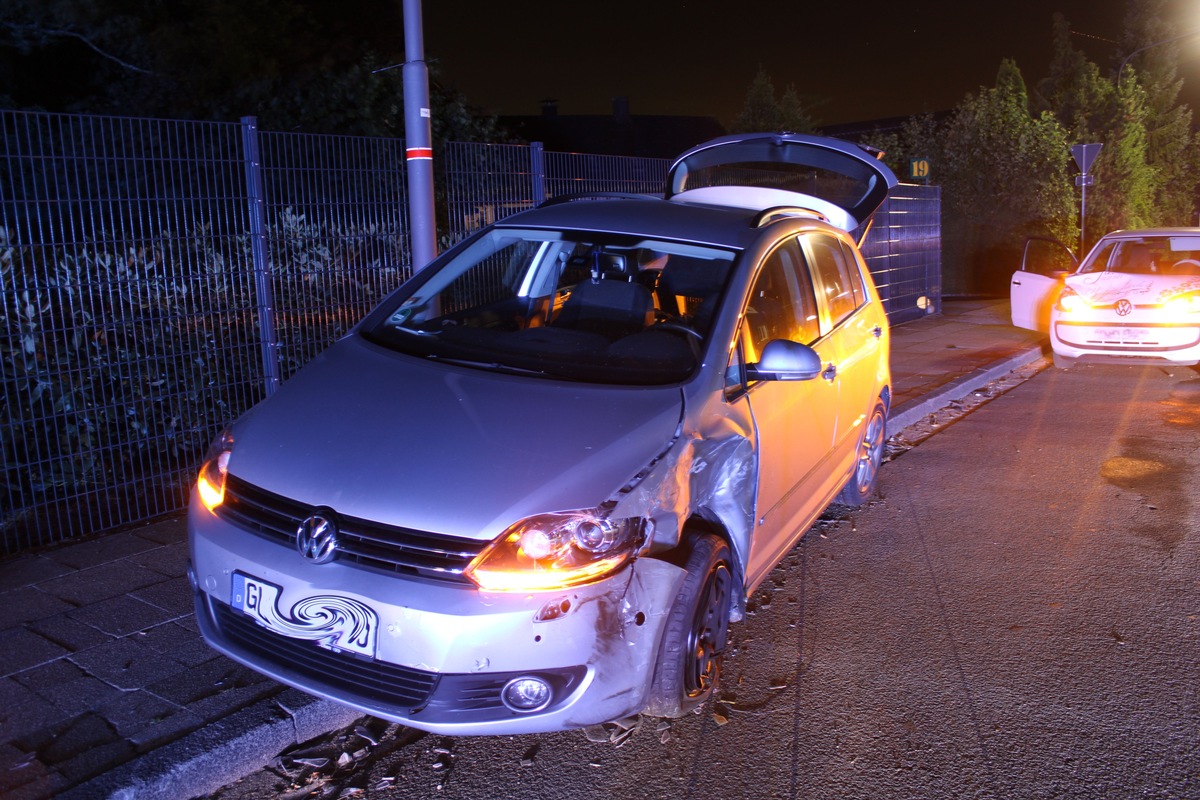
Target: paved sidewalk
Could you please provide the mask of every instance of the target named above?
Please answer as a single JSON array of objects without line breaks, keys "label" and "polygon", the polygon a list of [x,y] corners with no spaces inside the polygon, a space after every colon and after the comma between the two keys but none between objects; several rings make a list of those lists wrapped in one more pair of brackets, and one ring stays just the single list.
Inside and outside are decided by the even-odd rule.
[{"label": "paved sidewalk", "polygon": [[895,434],[923,416],[1015,369],[1049,354],[1049,343],[1046,335],[1012,327],[1008,300],[944,300],[942,313],[892,328],[892,371],[894,398],[888,425],[888,435]]},{"label": "paved sidewalk", "polygon": [[[206,648],[193,620],[191,592],[186,579],[186,532],[182,516],[0,562],[0,731],[0,796],[13,800],[51,798],[187,798],[206,794],[264,765],[285,748],[350,722],[361,714],[278,685]],[[946,301],[942,312],[892,329],[895,399],[888,433],[894,433],[933,410],[1042,355],[1043,338],[1009,326],[1007,301]]]}]

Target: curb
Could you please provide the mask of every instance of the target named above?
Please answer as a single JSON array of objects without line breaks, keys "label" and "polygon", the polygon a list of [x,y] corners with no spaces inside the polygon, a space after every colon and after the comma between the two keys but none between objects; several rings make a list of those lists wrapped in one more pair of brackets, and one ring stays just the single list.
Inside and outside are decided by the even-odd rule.
[{"label": "curb", "polygon": [[259,701],[224,719],[210,723],[177,741],[146,753],[123,765],[63,793],[62,800],[158,798],[193,798],[209,794],[266,766],[274,756],[289,747],[349,724],[363,714],[330,700],[313,697],[290,687],[279,694]]},{"label": "curb", "polygon": [[895,435],[923,417],[944,407],[950,402],[1020,367],[1038,360],[1045,355],[1042,345],[1035,345],[1012,356],[977,369],[939,387],[929,393],[903,403],[894,410],[887,420],[885,439]]}]

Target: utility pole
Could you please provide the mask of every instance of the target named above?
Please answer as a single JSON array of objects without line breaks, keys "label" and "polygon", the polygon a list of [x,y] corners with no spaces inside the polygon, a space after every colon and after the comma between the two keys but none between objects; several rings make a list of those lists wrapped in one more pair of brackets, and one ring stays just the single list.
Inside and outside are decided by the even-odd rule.
[{"label": "utility pole", "polygon": [[433,159],[427,65],[424,58],[422,16],[420,0],[403,0],[403,20],[405,44],[405,61],[402,69],[408,194],[410,251],[414,273],[425,266],[437,255],[437,242],[434,198]]}]

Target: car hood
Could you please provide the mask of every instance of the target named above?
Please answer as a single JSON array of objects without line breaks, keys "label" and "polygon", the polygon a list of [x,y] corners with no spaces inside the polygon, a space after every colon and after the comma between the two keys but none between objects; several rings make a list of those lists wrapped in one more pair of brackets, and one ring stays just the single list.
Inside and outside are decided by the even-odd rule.
[{"label": "car hood", "polygon": [[1111,304],[1124,298],[1137,305],[1161,304],[1179,295],[1200,291],[1200,276],[1190,275],[1161,275],[1125,273],[1109,272],[1079,273],[1067,276],[1065,283],[1091,305]]},{"label": "car hood", "polygon": [[617,387],[559,382],[455,367],[396,354],[354,336],[337,342],[236,425],[229,472],[256,486],[311,506],[332,508],[338,514],[444,534],[490,540],[515,521],[532,514],[595,507],[606,500],[667,447],[678,429],[682,393],[678,387]]}]

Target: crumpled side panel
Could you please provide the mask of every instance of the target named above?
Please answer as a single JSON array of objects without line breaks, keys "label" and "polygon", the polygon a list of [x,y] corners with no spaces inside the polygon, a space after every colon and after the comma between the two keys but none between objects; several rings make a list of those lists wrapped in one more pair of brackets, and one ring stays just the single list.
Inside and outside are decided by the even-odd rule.
[{"label": "crumpled side panel", "polygon": [[683,431],[662,456],[617,498],[614,515],[619,517],[645,515],[653,520],[654,527],[648,549],[650,553],[670,550],[679,544],[684,524],[695,514],[721,526],[728,533],[740,574],[744,574],[754,527],[754,508],[757,483],[757,458],[748,409],[743,419],[730,419],[728,407],[723,414],[709,417],[719,421],[720,428],[703,435],[698,431]]}]

